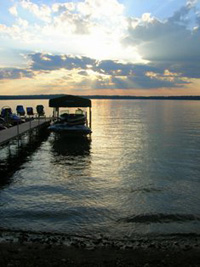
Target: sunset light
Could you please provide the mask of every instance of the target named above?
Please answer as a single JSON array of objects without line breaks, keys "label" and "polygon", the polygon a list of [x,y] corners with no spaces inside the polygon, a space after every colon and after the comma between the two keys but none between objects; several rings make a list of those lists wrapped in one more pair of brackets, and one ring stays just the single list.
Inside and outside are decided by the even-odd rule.
[{"label": "sunset light", "polygon": [[43,1],[33,0],[20,0],[6,1],[0,0],[0,83],[1,87],[0,94],[21,94],[26,87],[26,94],[56,93],[91,94],[101,94],[114,95],[117,89],[119,95],[168,95],[170,90],[170,95],[199,95],[200,43],[200,0],[186,0],[174,1],[168,0],[162,3],[156,0],[148,2],[144,1],[114,0],[102,1],[98,0],[68,1],[63,0],[59,2],[48,0]]},{"label": "sunset light", "polygon": [[200,267],[200,89],[200,0],[16,0],[0,0],[0,183],[0,267],[17,266],[27,267],[36,266],[41,267],[66,266],[77,267],[91,266],[112,267],[116,266],[159,267]]}]

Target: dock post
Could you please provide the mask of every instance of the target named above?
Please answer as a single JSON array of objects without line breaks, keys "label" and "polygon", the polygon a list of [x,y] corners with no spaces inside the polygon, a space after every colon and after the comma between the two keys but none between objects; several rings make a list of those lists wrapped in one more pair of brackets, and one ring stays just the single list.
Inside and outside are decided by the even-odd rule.
[{"label": "dock post", "polygon": [[17,122],[17,136],[19,136],[19,122]]},{"label": "dock post", "polygon": [[86,110],[85,114],[86,120],[86,125],[88,128],[88,115]]},{"label": "dock post", "polygon": [[17,122],[17,136],[18,144],[18,148],[20,146],[19,142],[19,138],[20,137],[19,133],[20,135],[19,130],[19,122]]},{"label": "dock post", "polygon": [[89,126],[91,130],[92,124],[92,115],[91,106],[89,109]]}]

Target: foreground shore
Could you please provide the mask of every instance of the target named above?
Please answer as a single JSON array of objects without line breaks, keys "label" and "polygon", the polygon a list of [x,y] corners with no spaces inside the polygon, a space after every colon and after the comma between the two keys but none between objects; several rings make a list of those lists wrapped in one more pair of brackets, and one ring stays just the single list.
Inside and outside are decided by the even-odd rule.
[{"label": "foreground shore", "polygon": [[100,236],[94,239],[79,236],[71,237],[63,235],[44,233],[10,232],[0,231],[0,267],[9,266],[65,266],[139,266],[180,266],[195,267],[200,266],[200,243],[199,236],[176,236],[168,238],[142,238],[135,240],[114,240],[104,239]]}]

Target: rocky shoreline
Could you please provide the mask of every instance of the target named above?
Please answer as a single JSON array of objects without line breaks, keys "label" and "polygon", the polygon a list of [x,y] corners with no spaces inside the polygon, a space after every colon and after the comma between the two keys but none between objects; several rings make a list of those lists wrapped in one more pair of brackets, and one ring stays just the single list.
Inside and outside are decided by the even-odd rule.
[{"label": "rocky shoreline", "polygon": [[104,237],[100,235],[95,237],[85,236],[71,236],[63,234],[41,233],[18,231],[0,230],[0,267],[9,266],[66,266],[140,266],[188,266],[195,267],[200,266],[200,237],[197,235],[181,235],[153,237],[138,237],[133,240],[126,239],[118,240]]}]

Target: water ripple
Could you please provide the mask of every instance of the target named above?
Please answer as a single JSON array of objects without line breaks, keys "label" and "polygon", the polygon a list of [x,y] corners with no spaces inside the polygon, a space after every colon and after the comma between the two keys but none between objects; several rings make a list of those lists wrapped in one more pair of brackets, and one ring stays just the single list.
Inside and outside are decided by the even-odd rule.
[{"label": "water ripple", "polygon": [[147,224],[154,223],[164,223],[179,222],[196,221],[200,221],[200,215],[186,214],[169,214],[160,213],[156,214],[152,214],[138,215],[127,216],[129,217],[119,219],[118,222],[133,223],[143,223]]}]

